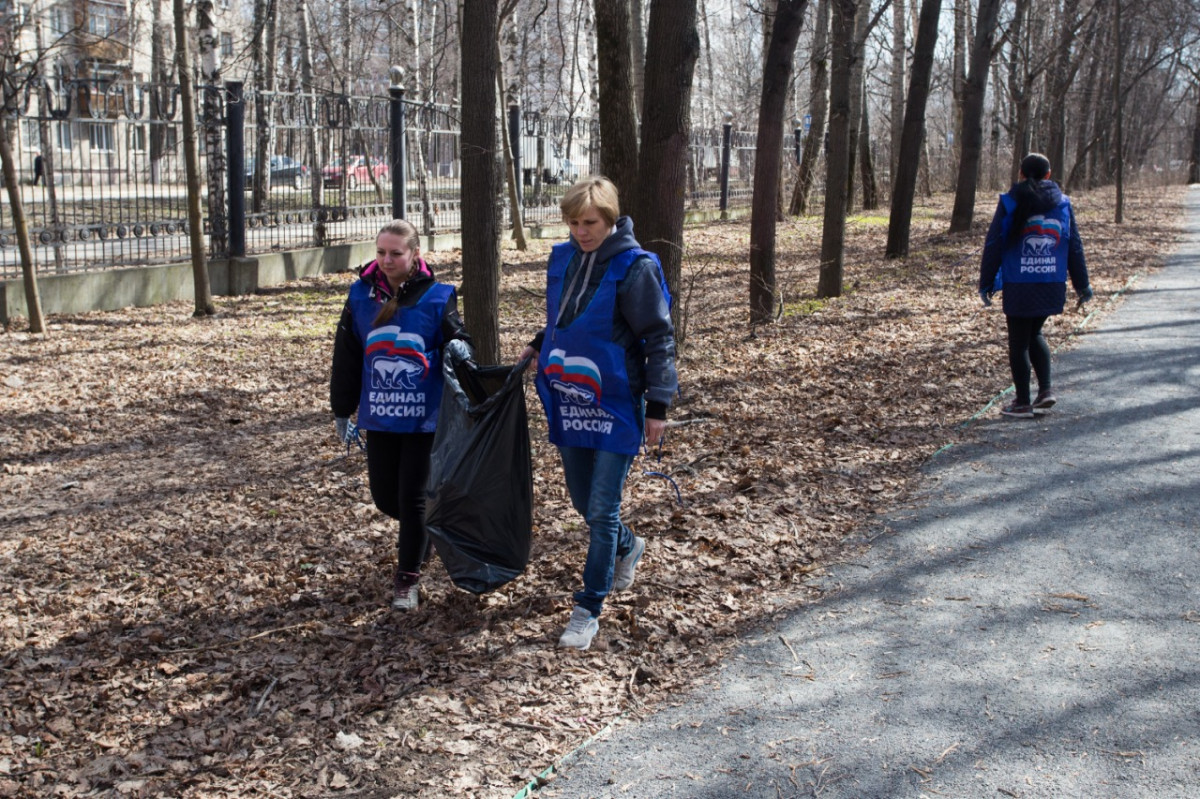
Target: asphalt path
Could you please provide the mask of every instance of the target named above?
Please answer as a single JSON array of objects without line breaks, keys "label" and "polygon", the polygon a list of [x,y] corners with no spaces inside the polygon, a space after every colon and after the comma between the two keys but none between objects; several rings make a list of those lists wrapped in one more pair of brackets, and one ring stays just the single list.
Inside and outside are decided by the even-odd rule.
[{"label": "asphalt path", "polygon": [[826,597],[748,636],[736,652],[678,703],[644,720],[620,722],[560,764],[555,779],[535,794],[540,799],[792,797],[1068,797],[1128,799],[1200,796],[1200,500],[1200,186],[1188,194],[1189,232],[1165,268],[1138,279],[1117,308],[1053,358],[1059,405],[1035,421],[1002,418],[992,406],[971,422],[969,440],[932,458],[915,501],[890,516],[862,554],[821,577]]}]

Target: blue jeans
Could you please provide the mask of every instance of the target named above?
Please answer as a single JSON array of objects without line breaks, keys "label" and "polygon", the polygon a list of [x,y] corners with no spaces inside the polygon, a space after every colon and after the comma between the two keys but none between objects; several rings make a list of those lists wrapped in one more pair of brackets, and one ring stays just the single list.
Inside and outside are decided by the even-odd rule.
[{"label": "blue jeans", "polygon": [[620,554],[628,554],[633,546],[633,534],[619,518],[623,486],[635,456],[584,448],[559,447],[566,481],[573,507],[583,516],[589,528],[590,540],[583,575],[583,590],[574,594],[575,604],[585,608],[595,616],[600,616],[604,600],[611,589],[616,557]]}]

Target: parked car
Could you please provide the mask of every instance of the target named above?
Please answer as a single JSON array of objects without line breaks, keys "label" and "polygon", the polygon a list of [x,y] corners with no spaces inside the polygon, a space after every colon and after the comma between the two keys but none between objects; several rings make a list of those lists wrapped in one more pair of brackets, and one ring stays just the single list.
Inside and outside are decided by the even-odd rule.
[{"label": "parked car", "polygon": [[387,179],[389,175],[389,166],[383,159],[372,158],[368,167],[368,160],[364,155],[346,157],[347,167],[343,167],[342,158],[335,158],[321,170],[325,187],[341,187],[344,176],[348,190],[355,190],[361,185],[370,183],[372,173],[377,181],[382,181]]},{"label": "parked car", "polygon": [[[310,169],[305,165],[289,157],[276,155],[271,157],[269,162],[270,180],[272,186],[290,186],[297,190],[302,190],[307,183]],[[248,158],[245,162],[245,173],[247,190],[251,187],[254,171],[254,158]]]}]

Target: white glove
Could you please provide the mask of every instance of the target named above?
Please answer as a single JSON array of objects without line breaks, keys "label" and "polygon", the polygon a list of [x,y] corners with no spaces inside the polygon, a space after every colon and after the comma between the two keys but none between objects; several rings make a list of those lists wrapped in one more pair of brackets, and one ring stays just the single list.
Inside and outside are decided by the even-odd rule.
[{"label": "white glove", "polygon": [[468,343],[460,339],[452,339],[444,345],[445,354],[454,362],[459,363],[473,360],[474,356],[472,349]]},{"label": "white glove", "polygon": [[338,440],[342,443],[350,443],[355,432],[351,421],[348,417],[335,417],[335,427]]}]

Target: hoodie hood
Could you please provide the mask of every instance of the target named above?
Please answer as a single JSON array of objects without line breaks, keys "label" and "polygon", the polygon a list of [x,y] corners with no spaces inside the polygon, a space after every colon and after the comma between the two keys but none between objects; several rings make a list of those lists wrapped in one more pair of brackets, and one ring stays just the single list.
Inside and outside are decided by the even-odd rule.
[{"label": "hoodie hood", "polygon": [[[364,281],[383,292],[386,296],[391,296],[392,292],[390,285],[378,264],[378,260],[373,260],[360,271],[360,278]],[[423,259],[418,258],[417,267],[412,276],[401,286],[401,290],[409,283],[416,283],[424,278],[433,279],[434,276],[432,270]]]},{"label": "hoodie hood", "polygon": [[[633,233],[633,222],[631,218],[623,215],[618,217],[612,231],[605,239],[597,250],[595,259],[597,263],[605,263],[616,255],[632,248],[641,248]],[[583,253],[575,240],[572,236],[569,240],[582,257]]]},{"label": "hoodie hood", "polygon": [[1019,208],[1027,208],[1030,214],[1042,213],[1055,207],[1063,200],[1063,194],[1058,184],[1051,180],[1046,179],[1039,181],[1023,181],[1014,184],[1010,193],[1017,202]]}]

